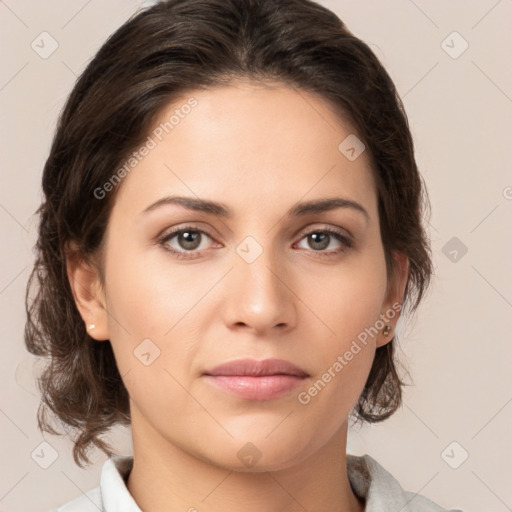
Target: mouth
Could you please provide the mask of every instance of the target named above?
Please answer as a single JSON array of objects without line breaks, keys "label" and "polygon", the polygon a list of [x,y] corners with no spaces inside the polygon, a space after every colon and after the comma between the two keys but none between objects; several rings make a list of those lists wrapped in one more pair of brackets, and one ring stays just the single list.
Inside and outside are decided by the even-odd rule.
[{"label": "mouth", "polygon": [[207,382],[219,389],[244,399],[258,401],[276,399],[289,393],[295,388],[302,384],[305,379],[310,376],[307,372],[287,361],[279,359],[269,359],[260,361],[251,359],[242,359],[226,363],[204,372],[203,376]]}]

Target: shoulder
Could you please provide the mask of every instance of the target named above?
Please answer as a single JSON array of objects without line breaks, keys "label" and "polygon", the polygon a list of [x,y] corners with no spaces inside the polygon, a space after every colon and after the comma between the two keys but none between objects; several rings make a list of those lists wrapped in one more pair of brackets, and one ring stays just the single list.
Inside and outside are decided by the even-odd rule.
[{"label": "shoulder", "polygon": [[121,510],[124,512],[142,512],[133,499],[126,486],[126,481],[133,465],[133,457],[116,455],[106,461],[103,465],[101,475],[100,484],[96,487],[76,498],[49,512],[118,512]]},{"label": "shoulder", "polygon": [[370,455],[358,456],[347,454],[347,472],[350,483],[355,493],[366,501],[365,512],[383,512],[400,510],[404,512],[463,512],[455,509],[445,509],[424,496],[419,494],[404,490],[398,481]]}]

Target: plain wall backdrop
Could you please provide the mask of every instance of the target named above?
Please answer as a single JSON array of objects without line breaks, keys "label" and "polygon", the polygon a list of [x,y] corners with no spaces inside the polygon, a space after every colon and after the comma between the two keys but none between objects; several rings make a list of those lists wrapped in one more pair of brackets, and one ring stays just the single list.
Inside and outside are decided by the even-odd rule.
[{"label": "plain wall backdrop", "polygon": [[[429,294],[413,320],[403,324],[399,353],[414,383],[405,390],[403,407],[385,423],[352,430],[349,436],[348,452],[373,456],[401,482],[403,488],[426,495],[443,506],[471,511],[503,512],[512,510],[512,442],[512,388],[510,384],[512,315],[512,151],[512,81],[510,61],[512,44],[512,0],[451,1],[401,0],[322,0],[322,4],[335,11],[354,34],[366,42],[387,68],[404,102],[416,146],[416,158],[427,185],[433,209],[429,227],[436,273]],[[41,200],[41,175],[58,116],[76,78],[109,35],[142,5],[137,0],[50,0],[43,2],[24,0],[0,0],[1,48],[0,94],[1,124],[0,198],[1,254],[0,289],[1,380],[0,411],[0,510],[12,512],[41,512],[56,507],[97,485],[105,455],[96,451],[93,465],[83,471],[73,463],[70,440],[38,432],[36,414],[39,400],[34,381],[33,357],[26,351],[23,340],[25,287],[33,263],[37,218],[33,215]],[[129,430],[119,429],[111,435],[120,452],[131,452]]]}]

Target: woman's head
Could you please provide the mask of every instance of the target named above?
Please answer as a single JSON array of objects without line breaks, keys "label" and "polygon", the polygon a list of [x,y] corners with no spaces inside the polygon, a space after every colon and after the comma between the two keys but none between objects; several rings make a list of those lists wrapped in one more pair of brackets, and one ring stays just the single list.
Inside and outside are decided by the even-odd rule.
[{"label": "woman's head", "polygon": [[[262,452],[261,468],[280,468],[319,449],[342,426],[351,410],[362,420],[379,421],[391,415],[401,403],[401,384],[393,360],[394,328],[403,304],[414,310],[421,301],[432,271],[428,245],[421,223],[424,196],[405,113],[390,78],[369,48],[351,34],[333,13],[308,0],[191,0],[162,2],[132,18],[106,42],[78,80],[63,111],[45,168],[37,260],[31,279],[38,281],[38,293],[28,307],[26,342],[30,352],[49,357],[49,365],[41,380],[43,399],[39,424],[52,432],[45,412],[50,409],[62,422],[77,429],[75,461],[85,460],[90,445],[110,451],[100,436],[117,423],[135,422],[138,436],[153,436],[226,466],[235,466],[236,448],[250,441]],[[308,375],[292,391],[268,400],[248,400],[219,389],[205,374],[221,363],[249,357],[255,359],[282,358],[298,366]],[[336,207],[324,208],[314,202],[337,198]],[[186,208],[202,201],[202,211]],[[393,329],[387,337],[381,329],[389,325]]]}]

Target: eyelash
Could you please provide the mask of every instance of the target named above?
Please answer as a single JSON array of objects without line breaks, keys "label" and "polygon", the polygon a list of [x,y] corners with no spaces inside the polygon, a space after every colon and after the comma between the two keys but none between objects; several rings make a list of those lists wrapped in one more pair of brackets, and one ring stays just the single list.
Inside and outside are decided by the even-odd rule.
[{"label": "eyelash", "polygon": [[[201,251],[177,251],[173,249],[169,249],[166,244],[175,236],[185,232],[199,233],[213,239],[208,233],[193,226],[185,226],[166,233],[157,239],[157,242],[165,251],[170,253],[178,259],[196,259],[201,256]],[[344,247],[334,251],[312,251],[316,253],[321,257],[336,257],[353,247],[353,243],[351,239],[345,235],[342,232],[332,228],[326,228],[324,229],[315,229],[302,234],[300,240],[312,234],[317,233],[327,234],[332,236],[342,243]],[[190,254],[199,255],[197,256],[190,256]]]}]

